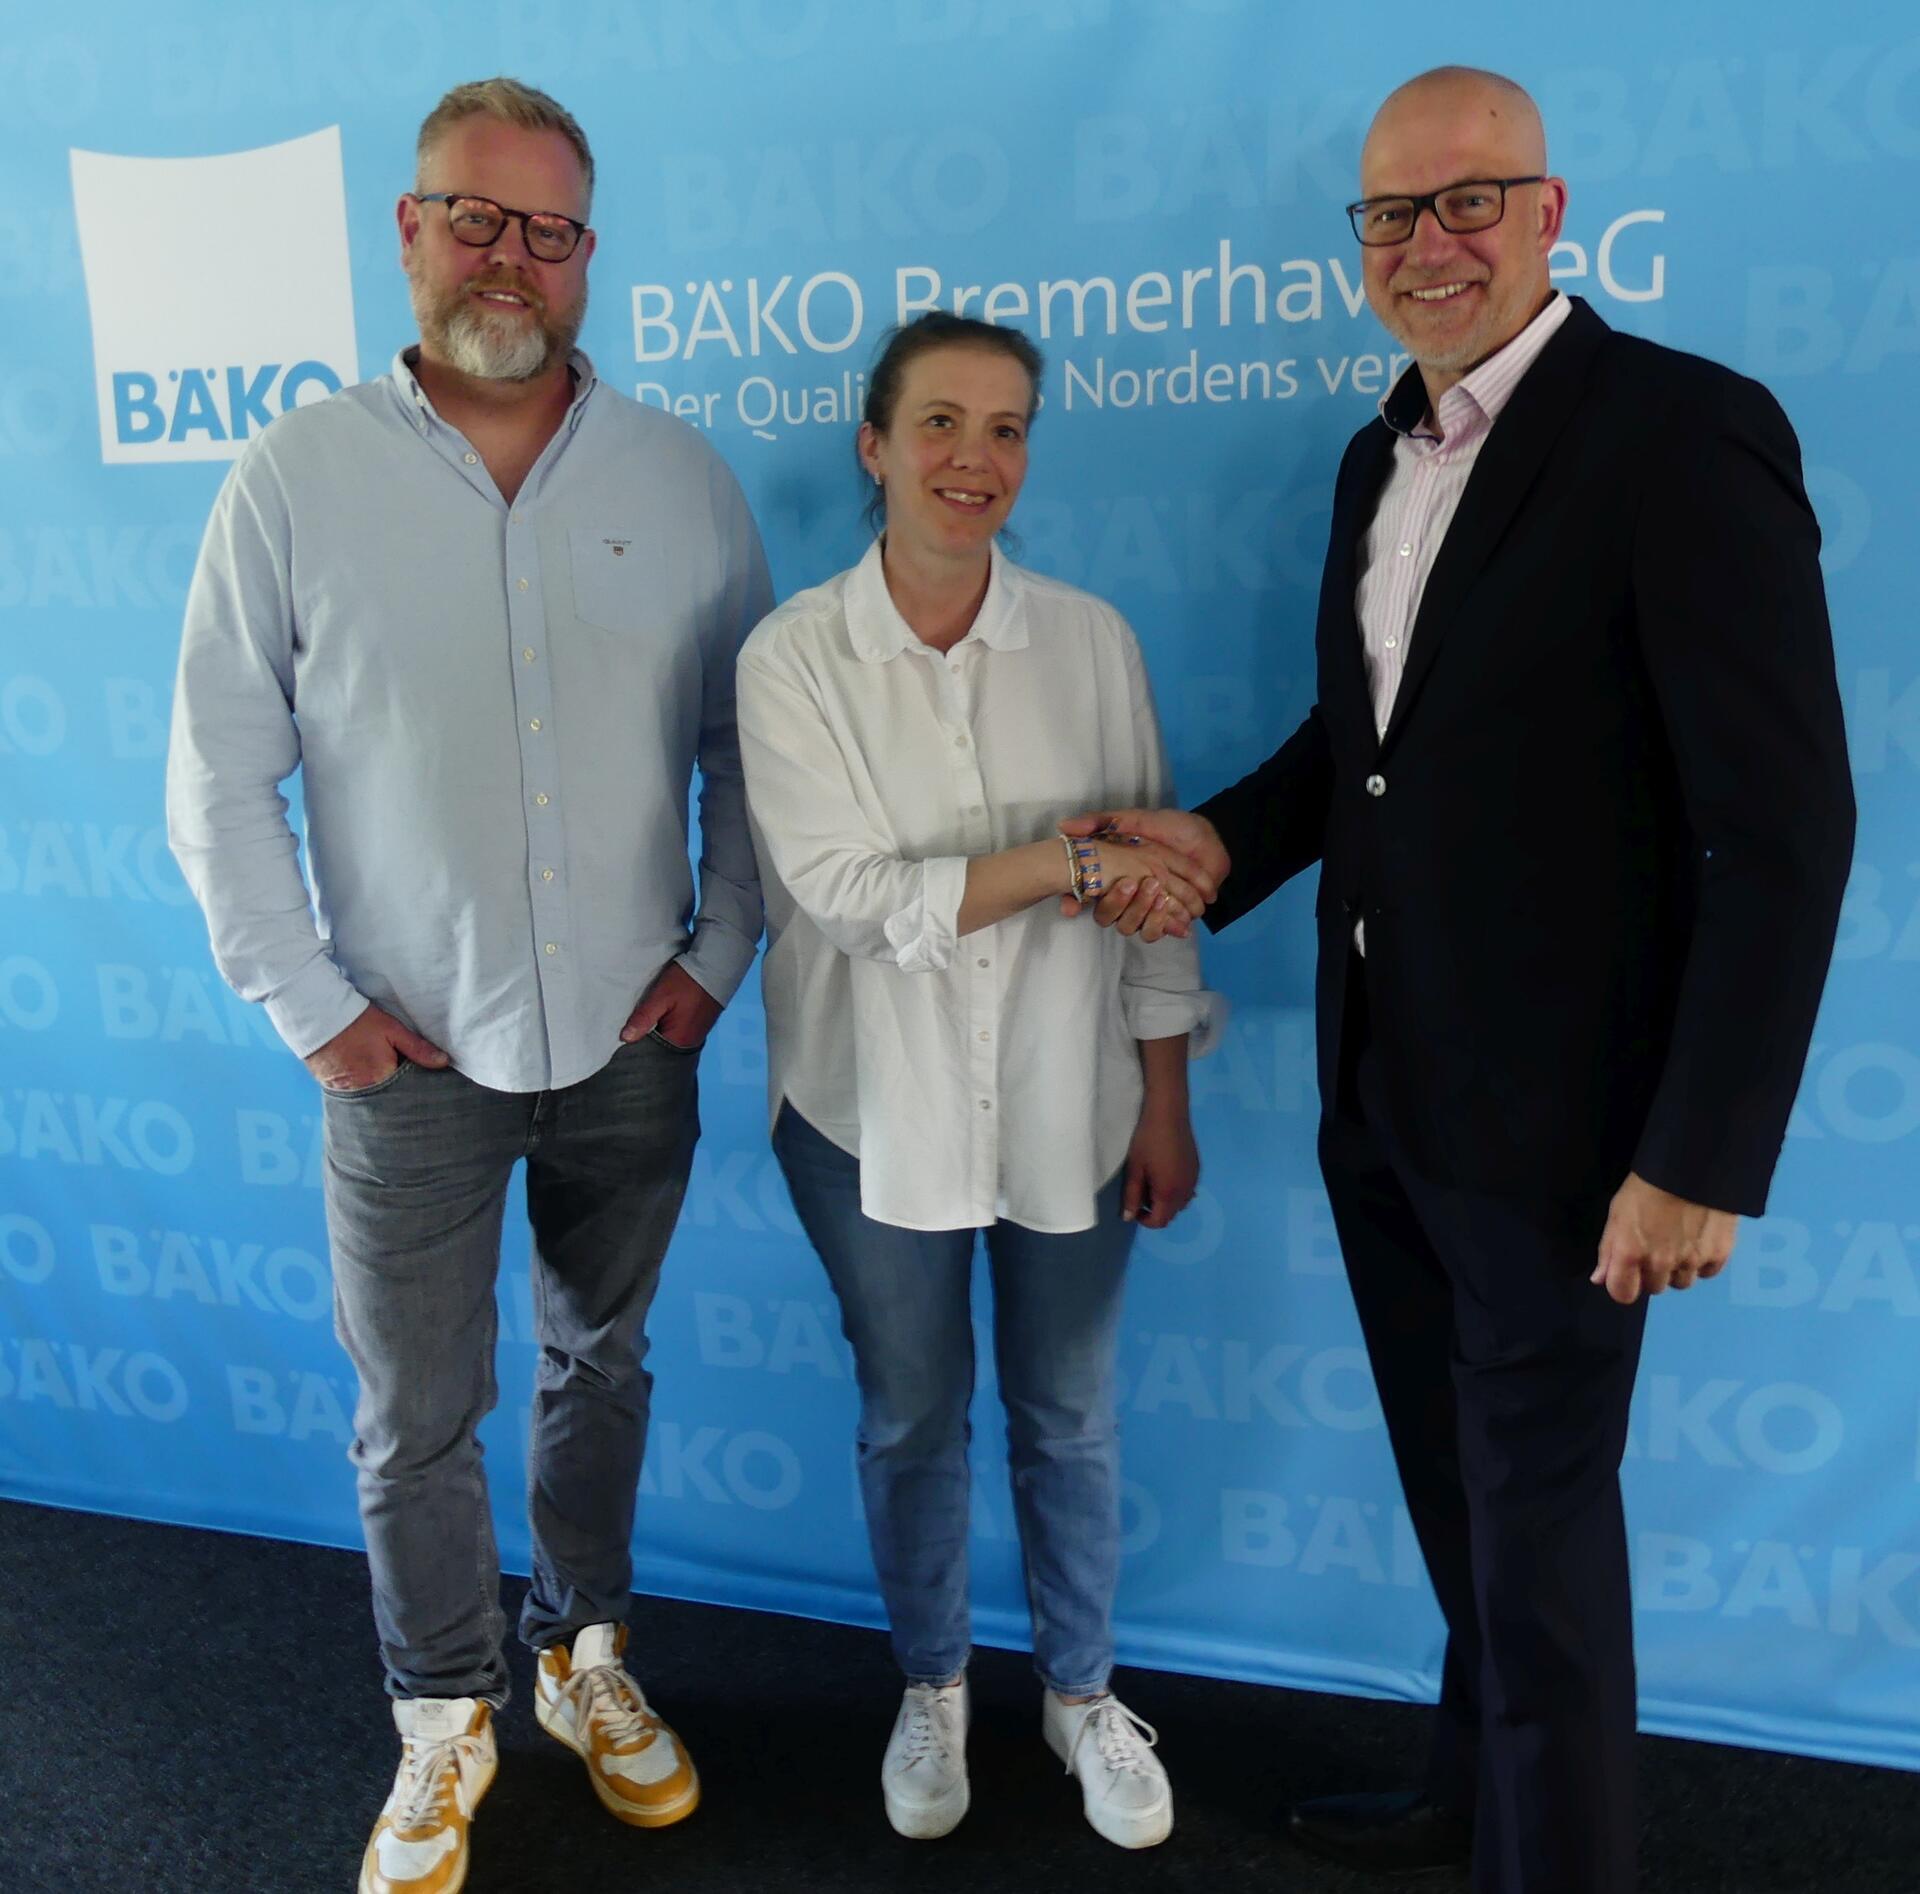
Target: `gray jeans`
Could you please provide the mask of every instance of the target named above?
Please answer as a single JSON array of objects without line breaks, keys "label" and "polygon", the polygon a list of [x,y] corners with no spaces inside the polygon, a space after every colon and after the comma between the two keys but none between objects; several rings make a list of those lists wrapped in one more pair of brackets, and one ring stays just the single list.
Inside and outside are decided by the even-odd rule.
[{"label": "gray jeans", "polygon": [[534,1245],[530,1290],[539,1347],[528,1454],[529,1510],[535,1567],[519,1630],[535,1648],[569,1640],[584,1625],[624,1620],[630,1595],[632,1527],[651,1391],[643,1326],[683,1196],[698,1133],[697,1056],[652,1036],[618,1051],[596,1075],[564,1089],[534,1093],[491,1092],[456,1073],[407,1065],[365,1092],[325,1094],[325,1199],[333,1262],[336,1327],[361,1381],[352,1449],[381,1650],[393,1696],[507,1698],[498,1561],[476,1428],[495,1403],[496,1284],[504,1202],[513,1165],[523,1157]]}]

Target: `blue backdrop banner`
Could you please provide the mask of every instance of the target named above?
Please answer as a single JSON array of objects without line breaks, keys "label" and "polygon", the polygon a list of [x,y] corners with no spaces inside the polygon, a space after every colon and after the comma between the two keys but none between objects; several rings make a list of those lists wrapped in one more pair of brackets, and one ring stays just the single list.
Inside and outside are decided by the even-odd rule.
[{"label": "blue backdrop banner", "polygon": [[[391,215],[420,118],[448,84],[505,70],[555,92],[587,126],[600,164],[587,348],[608,382],[705,430],[747,486],[784,596],[852,562],[862,541],[850,440],[875,339],[899,315],[939,305],[1022,325],[1050,360],[1018,528],[1027,562],[1113,599],[1140,631],[1185,793],[1204,794],[1261,760],[1312,700],[1311,621],[1337,455],[1397,371],[1343,217],[1370,108],[1402,76],[1447,59],[1497,66],[1535,90],[1572,203],[1554,274],[1615,325],[1718,358],[1768,382],[1798,427],[1821,523],[1862,820],[1837,962],[1772,1201],[1719,1282],[1654,1307],[1627,1467],[1646,1727],[1920,1767],[1920,668],[1912,646],[1920,351],[1920,36],[1906,0],[1455,10],[1383,0],[1362,10],[1261,0],[729,0],[383,0],[278,8],[77,0],[8,25],[0,292],[0,1491],[57,1503],[352,1545],[351,1373],[332,1336],[314,1085],[257,1011],[225,992],[162,832],[162,761],[183,594],[225,464],[277,414],[381,369],[412,332]],[[1298,884],[1204,953],[1237,1008],[1223,1047],[1193,1072],[1206,1179],[1188,1215],[1140,1244],[1124,1336],[1126,1659],[1405,1698],[1432,1695],[1441,1633],[1397,1486],[1314,1160],[1311,885]],[[706,1134],[653,1323],[658,1390],[636,1546],[643,1589],[877,1622],[850,1456],[854,1394],[827,1284],[801,1238],[765,1141],[761,1011],[750,981],[704,1059]],[[502,1404],[486,1428],[504,1555],[526,1569],[521,1469],[534,1348],[518,1200],[500,1284]],[[981,1395],[975,1598],[983,1640],[1021,1643],[1025,1616],[989,1387]]]}]

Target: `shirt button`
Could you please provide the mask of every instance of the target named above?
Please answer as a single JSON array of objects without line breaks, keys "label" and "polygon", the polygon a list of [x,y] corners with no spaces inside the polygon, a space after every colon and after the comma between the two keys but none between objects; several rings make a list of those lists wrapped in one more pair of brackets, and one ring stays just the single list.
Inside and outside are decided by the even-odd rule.
[{"label": "shirt button", "polygon": [[538,732],[542,727],[540,718],[532,718],[528,724],[531,731]]},{"label": "shirt button", "polygon": [[557,953],[557,944],[552,942],[545,943],[545,953],[551,956]]},{"label": "shirt button", "polygon": [[955,746],[964,748],[968,742],[968,738],[966,732],[956,732],[954,736],[954,742]]},{"label": "shirt button", "polygon": [[1371,796],[1377,798],[1385,795],[1387,786],[1384,777],[1375,773],[1367,778],[1364,785],[1366,792]]},{"label": "shirt button", "polygon": [[538,806],[546,806],[549,801],[548,795],[544,793],[537,793],[534,799]]},{"label": "shirt button", "polygon": [[471,465],[477,464],[477,456],[474,452],[469,452],[464,455],[464,460],[466,464]]},{"label": "shirt button", "polygon": [[1389,650],[1397,649],[1399,640],[1395,637],[1390,637],[1385,640],[1385,648]]},{"label": "shirt button", "polygon": [[982,1111],[990,1111],[992,1108],[991,1100],[982,1098],[979,1102],[979,1106]]},{"label": "shirt button", "polygon": [[517,580],[517,588],[524,593],[528,588],[528,580],[522,577]]},{"label": "shirt button", "polygon": [[988,958],[984,957],[979,957],[976,962],[977,967],[984,970],[990,966],[990,962]]},{"label": "shirt button", "polygon": [[546,882],[551,882],[554,877],[554,871],[550,868],[546,868],[542,870],[542,880]]},{"label": "shirt button", "polygon": [[536,655],[535,650],[531,647],[525,647],[522,652],[523,661],[531,662],[534,661]]},{"label": "shirt button", "polygon": [[978,1033],[979,1042],[988,1043],[991,1037],[990,1031],[983,1030]]},{"label": "shirt button", "polygon": [[971,816],[979,816],[982,812],[982,806],[978,804],[968,805],[967,813]]},{"label": "shirt button", "polygon": [[1412,549],[1411,543],[1402,543],[1398,548],[1398,555],[1402,557],[1410,556]]}]

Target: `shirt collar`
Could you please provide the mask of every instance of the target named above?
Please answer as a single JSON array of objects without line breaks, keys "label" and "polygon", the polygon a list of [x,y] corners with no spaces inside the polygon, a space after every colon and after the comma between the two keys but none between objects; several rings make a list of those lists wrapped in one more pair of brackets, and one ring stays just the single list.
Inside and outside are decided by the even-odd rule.
[{"label": "shirt collar", "polygon": [[[1489,427],[1496,421],[1524,375],[1572,310],[1566,294],[1555,290],[1540,313],[1519,334],[1477,366],[1442,396],[1441,405],[1455,410],[1467,402],[1480,411]],[[1417,364],[1409,367],[1379,404],[1379,413],[1390,429],[1405,438],[1433,438],[1421,430],[1428,413],[1427,392]]]},{"label": "shirt collar", "polygon": [[[445,425],[415,374],[413,363],[418,354],[418,343],[404,346],[396,352],[391,365],[391,381],[406,413],[424,430],[428,418]],[[574,378],[574,392],[566,417],[569,430],[577,426],[585,410],[585,404],[597,385],[597,374],[585,352],[576,348],[570,351],[568,364]]]},{"label": "shirt collar", "polygon": [[[877,537],[850,575],[843,598],[850,641],[856,656],[866,663],[881,663],[916,647],[926,648],[900,613],[887,586],[882,565],[882,540]],[[1030,642],[1019,569],[991,544],[989,585],[974,623],[956,647],[975,641],[997,650],[1025,649]]]}]

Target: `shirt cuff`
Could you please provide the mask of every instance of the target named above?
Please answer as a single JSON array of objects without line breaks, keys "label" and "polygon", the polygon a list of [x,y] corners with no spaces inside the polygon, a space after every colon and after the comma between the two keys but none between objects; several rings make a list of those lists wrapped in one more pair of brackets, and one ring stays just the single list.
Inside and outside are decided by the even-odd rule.
[{"label": "shirt cuff", "polygon": [[1231,1009],[1225,996],[1206,988],[1174,993],[1160,988],[1123,985],[1121,991],[1123,1015],[1129,1036],[1136,1040],[1153,1040],[1187,1034],[1189,1058],[1203,1057],[1217,1046]]},{"label": "shirt cuff", "polygon": [[274,1028],[297,1056],[303,1058],[342,1032],[367,1009],[370,1002],[349,983],[330,958],[323,953],[310,961],[263,1002]]},{"label": "shirt cuff", "polygon": [[691,945],[675,959],[685,972],[722,1007],[729,1004],[754,960],[758,942],[746,939],[739,931],[723,922],[696,921]]},{"label": "shirt cuff", "polygon": [[904,973],[944,971],[952,962],[958,941],[957,917],[964,894],[968,862],[966,857],[937,857],[922,862],[917,898],[885,919],[884,930],[896,964]]}]

